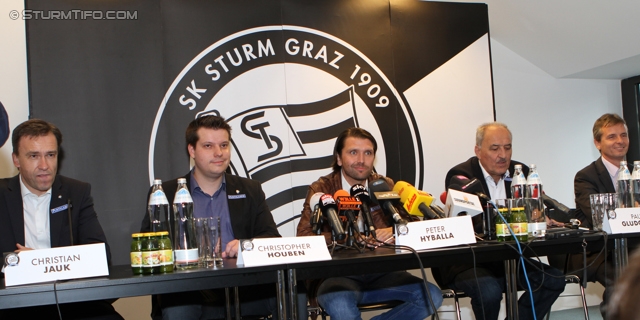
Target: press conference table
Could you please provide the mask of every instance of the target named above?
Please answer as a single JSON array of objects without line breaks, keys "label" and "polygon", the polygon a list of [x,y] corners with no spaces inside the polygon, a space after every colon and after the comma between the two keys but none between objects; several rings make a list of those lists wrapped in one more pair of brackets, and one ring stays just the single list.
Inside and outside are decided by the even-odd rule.
[{"label": "press conference table", "polygon": [[[335,252],[332,260],[293,264],[288,265],[289,278],[296,280],[304,280],[331,277],[414,269],[419,268],[419,264],[415,256],[411,253],[396,253],[392,250],[386,250],[379,248],[375,251],[368,251],[364,253],[358,253],[346,250]],[[507,276],[507,315],[509,319],[517,319],[517,285],[515,278],[517,263],[520,256],[515,249],[515,242],[500,243],[492,241],[487,243],[481,242],[471,245],[426,250],[417,252],[424,267],[440,267],[458,264],[469,264],[487,262],[494,261],[505,261],[505,271],[512,276],[510,280]],[[582,245],[586,245],[586,250],[592,252],[601,250],[605,244],[604,234],[599,232],[589,232],[580,237],[575,237],[550,240],[538,240],[522,244],[522,249],[525,256],[531,257],[557,254],[580,253],[584,250]],[[637,243],[640,238],[640,234],[628,234],[624,235],[608,235],[606,245],[609,250],[616,249],[624,250],[616,245],[617,240],[624,239]]]},{"label": "press conference table", "polygon": [[[286,283],[290,284],[288,292],[292,298],[296,296],[295,282],[302,280],[401,270],[418,269],[419,264],[414,254],[406,252],[397,253],[393,250],[379,247],[377,250],[361,253],[351,250],[341,250],[334,253],[332,260],[256,267],[237,267],[234,259],[225,259],[223,268],[217,270],[205,269],[196,269],[158,275],[133,275],[129,265],[112,266],[108,277],[62,281],[55,285],[50,283],[8,287],[0,284],[0,309],[55,304],[54,288],[59,302],[63,303],[198,290],[270,283],[277,283],[280,288],[285,288]],[[474,257],[476,263],[495,261],[513,261],[519,257],[518,253],[508,245],[501,243],[479,243],[471,245],[427,250],[417,252],[425,268],[464,263],[473,263]],[[587,242],[589,251],[600,250],[604,245],[604,236],[599,233],[590,233],[581,237],[552,240],[534,241],[523,247],[524,254],[528,256],[582,252],[583,241]],[[297,319],[297,305],[295,299],[288,300],[279,292],[279,303],[283,310],[280,317]],[[636,241],[640,238],[640,234],[628,234],[623,236],[609,236],[609,239],[628,239]],[[607,246],[612,249],[615,241],[610,241]]]}]

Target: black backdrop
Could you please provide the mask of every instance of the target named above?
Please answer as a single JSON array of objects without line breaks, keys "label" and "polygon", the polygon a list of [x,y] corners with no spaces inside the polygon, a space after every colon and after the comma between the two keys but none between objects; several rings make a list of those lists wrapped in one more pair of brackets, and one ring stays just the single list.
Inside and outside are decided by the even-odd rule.
[{"label": "black backdrop", "polygon": [[[33,10],[125,10],[136,13],[136,20],[69,19],[65,20],[32,19],[27,21],[27,36],[30,103],[30,117],[46,119],[59,126],[63,133],[63,156],[59,173],[91,183],[97,212],[108,237],[116,265],[128,263],[128,249],[131,233],[139,229],[149,185],[148,163],[150,136],[158,108],[174,80],[190,61],[207,47],[230,34],[250,28],[271,25],[305,26],[333,35],[349,43],[370,58],[401,93],[488,32],[487,6],[483,4],[434,3],[409,0],[345,0],[341,1],[255,0],[214,1],[144,0],[87,1],[81,0],[26,0],[26,8]],[[160,128],[159,137],[164,143],[156,145],[156,152],[164,156],[160,159],[156,156],[156,177],[165,180],[185,174],[184,129],[199,107],[192,113],[176,113]],[[382,114],[392,131],[387,136],[387,176],[414,182],[412,174],[421,163],[405,163],[405,159],[395,155],[424,152],[402,144],[398,137],[409,134],[407,127],[394,126],[400,119],[400,112],[396,105]],[[421,120],[410,119],[417,131]],[[415,179],[417,186],[423,182],[421,176]],[[373,107],[371,112],[384,112]]]}]

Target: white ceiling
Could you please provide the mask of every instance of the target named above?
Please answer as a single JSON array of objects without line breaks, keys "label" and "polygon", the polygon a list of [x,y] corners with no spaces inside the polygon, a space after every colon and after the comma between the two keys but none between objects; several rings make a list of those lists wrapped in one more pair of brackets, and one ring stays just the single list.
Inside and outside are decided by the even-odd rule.
[{"label": "white ceiling", "polygon": [[[612,1],[590,0],[485,0],[489,9],[490,36],[494,39],[556,78],[623,79],[640,74],[640,0],[616,0]],[[480,1],[458,0],[457,2],[478,2]]]}]

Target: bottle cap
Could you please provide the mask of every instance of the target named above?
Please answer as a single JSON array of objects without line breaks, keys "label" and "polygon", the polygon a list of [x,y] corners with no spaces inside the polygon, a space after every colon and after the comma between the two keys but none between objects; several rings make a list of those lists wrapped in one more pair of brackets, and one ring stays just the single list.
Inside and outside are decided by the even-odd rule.
[{"label": "bottle cap", "polygon": [[161,236],[165,236],[169,234],[169,232],[167,231],[160,231],[162,232],[157,232],[157,235]]},{"label": "bottle cap", "polygon": [[185,183],[186,185],[186,179],[184,178],[178,178],[177,181],[177,183]]},{"label": "bottle cap", "polygon": [[160,179],[154,179],[153,184],[156,185],[160,185],[162,184],[162,180]]},{"label": "bottle cap", "polygon": [[132,236],[132,238],[136,238],[143,237],[143,233],[133,233]]}]

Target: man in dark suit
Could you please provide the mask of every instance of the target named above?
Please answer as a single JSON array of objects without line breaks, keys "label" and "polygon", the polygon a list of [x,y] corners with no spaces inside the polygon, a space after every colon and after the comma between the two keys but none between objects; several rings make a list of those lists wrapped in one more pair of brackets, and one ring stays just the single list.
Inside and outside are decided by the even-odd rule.
[{"label": "man in dark suit", "polygon": [[[0,247],[3,252],[30,250],[96,243],[105,243],[107,259],[111,258],[105,235],[100,225],[94,210],[89,184],[62,176],[57,174],[58,158],[62,135],[58,128],[44,120],[32,119],[19,125],[14,129],[12,137],[13,152],[12,156],[13,162],[19,172],[17,176],[0,180]],[[122,319],[108,302],[96,301],[94,302],[66,304],[61,305],[61,313],[65,318]],[[39,318],[49,316],[59,317],[55,305],[33,308],[10,309],[0,315],[5,316],[17,315],[23,317],[30,315]],[[67,212],[69,203],[71,206],[71,226]],[[73,236],[73,241],[70,236],[70,229]]]},{"label": "man in dark suit", "polygon": [[[529,168],[521,163],[511,160],[512,150],[512,135],[506,125],[496,122],[481,125],[477,130],[476,137],[475,156],[462,163],[455,166],[446,175],[445,185],[448,189],[451,178],[455,175],[461,175],[471,179],[476,178],[481,182],[491,199],[503,199],[512,197],[510,187],[515,164],[522,164],[524,175],[528,174]],[[465,292],[471,299],[472,308],[477,319],[483,319],[494,320],[498,318],[502,294],[505,290],[505,271],[503,262],[477,264],[475,269],[470,265],[459,265],[435,269],[434,276],[442,286]],[[527,268],[527,275],[534,292],[533,296],[536,318],[541,319],[549,312],[552,305],[565,287],[564,277],[561,271],[544,264],[528,259],[544,272],[541,272],[528,263]],[[519,319],[532,319],[533,314],[529,293],[525,292],[518,302],[518,311]],[[524,290],[528,290],[524,284],[524,275],[521,270],[518,279],[518,284]]]},{"label": "man in dark suit", "polygon": [[[186,131],[186,141],[188,154],[195,164],[194,168],[184,177],[194,202],[194,217],[220,217],[223,258],[237,258],[239,239],[251,238],[280,237],[271,213],[266,203],[265,195],[259,182],[225,173],[230,163],[231,149],[231,128],[223,118],[211,114],[197,118],[190,123]],[[224,318],[224,290],[209,290],[205,291],[163,295],[158,297],[163,319],[199,319]],[[240,287],[241,315],[257,315],[276,314],[275,297],[275,285],[271,284],[263,286]],[[172,203],[177,187],[177,179],[162,183],[170,204]],[[150,217],[145,213],[141,227],[142,231],[150,231]]]},{"label": "man in dark suit", "polygon": [[[581,221],[581,226],[593,229],[590,201],[590,194],[607,193],[615,193],[616,173],[620,166],[620,161],[624,160],[629,146],[629,141],[626,121],[616,114],[604,114],[594,122],[593,130],[594,144],[601,154],[599,158],[581,170],[575,175],[574,184],[574,191],[576,204],[575,217]],[[611,262],[611,257],[606,258],[598,252],[587,253],[587,280],[601,283],[605,288],[603,295],[603,300],[600,306],[600,310],[604,318],[606,312],[606,305],[611,292],[611,287],[614,282],[614,268]],[[583,260],[582,255],[572,255],[569,260],[568,270],[578,270],[577,275],[582,276]]]}]

